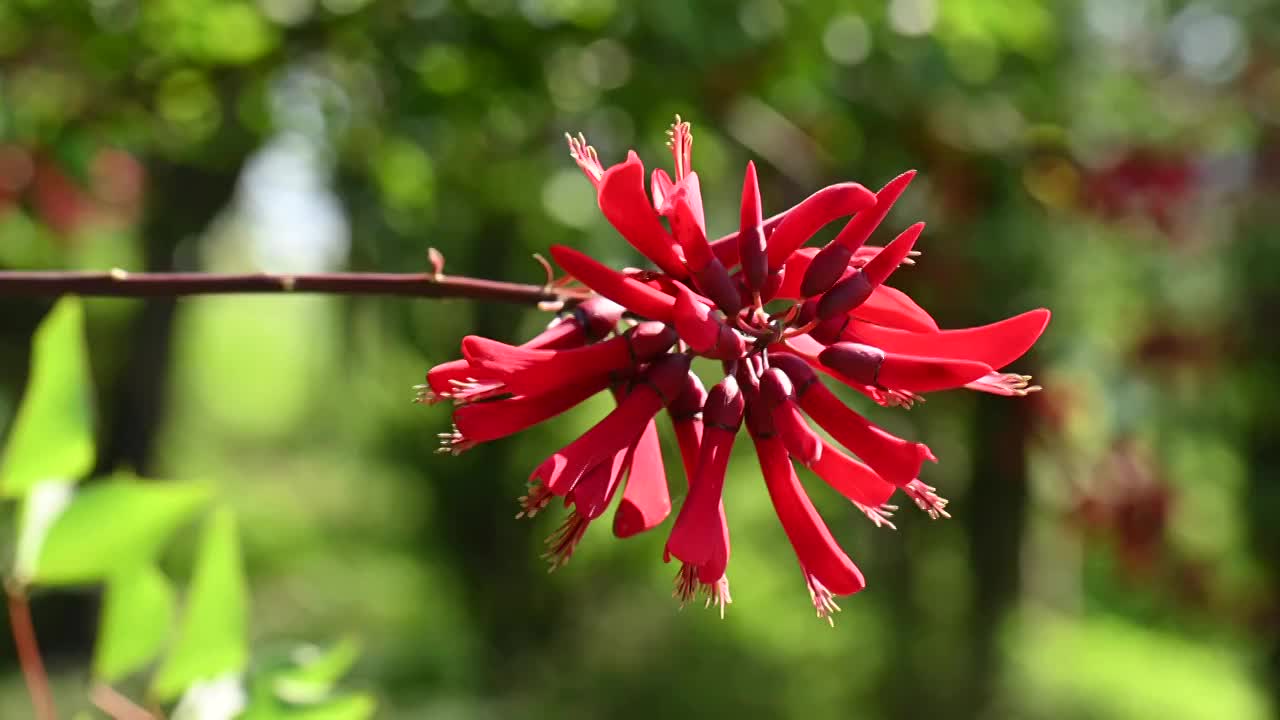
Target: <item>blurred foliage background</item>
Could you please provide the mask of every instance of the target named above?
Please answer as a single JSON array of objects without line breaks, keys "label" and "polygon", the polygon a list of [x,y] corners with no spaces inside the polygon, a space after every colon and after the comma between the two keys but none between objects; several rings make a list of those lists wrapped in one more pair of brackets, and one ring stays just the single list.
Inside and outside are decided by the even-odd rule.
[{"label": "blurred foliage background", "polygon": [[[884,232],[927,220],[921,263],[894,278],[947,327],[978,325],[1042,304],[1056,313],[1046,338],[1014,369],[1034,373],[1047,390],[1024,401],[949,392],[910,412],[875,409],[873,419],[932,446],[942,461],[923,478],[953,500],[951,521],[903,512],[898,532],[876,531],[855,511],[818,489],[814,501],[870,579],[868,591],[847,600],[834,631],[814,619],[792,556],[751,461],[735,463],[725,497],[735,540],[732,605],[725,621],[699,609],[676,610],[659,532],[624,542],[593,531],[568,567],[548,577],[536,555],[558,517],[512,521],[530,467],[600,417],[604,400],[513,439],[451,458],[433,454],[448,410],[411,405],[412,387],[469,332],[518,341],[549,319],[531,309],[482,304],[330,297],[235,297],[164,301],[91,300],[85,304],[99,421],[98,476],[124,468],[155,478],[208,480],[239,515],[257,648],[358,637],[364,650],[352,683],[378,697],[381,718],[808,717],[909,718],[1267,718],[1280,708],[1280,222],[1280,4],[1266,0],[769,0],[626,3],[615,0],[7,0],[0,4],[0,268],[424,271],[428,245],[442,250],[450,273],[541,283],[530,254],[566,242],[617,264],[635,261],[598,213],[591,190],[566,155],[562,132],[582,130],[610,162],[634,146],[650,166],[667,164],[663,131],[677,111],[690,120],[713,234],[735,230],[742,168],[757,160],[768,214],[832,181],[854,179],[874,188],[908,167],[922,171]],[[31,601],[63,711],[88,707],[84,685],[100,599],[94,592],[45,592]],[[0,428],[21,399],[31,335],[49,302],[5,300],[0,318]],[[8,638],[0,644],[0,716],[30,716]]]}]

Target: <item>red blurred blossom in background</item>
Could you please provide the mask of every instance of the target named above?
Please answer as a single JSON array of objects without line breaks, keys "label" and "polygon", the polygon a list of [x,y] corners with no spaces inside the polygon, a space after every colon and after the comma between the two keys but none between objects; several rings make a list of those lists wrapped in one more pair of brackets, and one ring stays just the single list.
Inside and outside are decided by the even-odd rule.
[{"label": "red blurred blossom in background", "polygon": [[[825,187],[784,212],[765,217],[753,162],[745,170],[738,233],[709,240],[689,125],[677,118],[669,133],[674,169],[647,172],[636,153],[607,169],[584,137],[569,137],[570,153],[596,190],[600,209],[620,235],[655,266],[650,269],[615,270],[570,247],[552,246],[551,255],[567,274],[596,294],[520,347],[470,335],[462,341],[462,359],[435,366],[418,389],[420,402],[454,402],[454,429],[442,435],[443,452],[457,453],[546,421],[599,392],[611,391],[617,407],[585,433],[534,468],[519,516],[533,516],[560,498],[569,515],[548,541],[547,557],[553,568],[565,564],[588,529],[620,495],[611,528],[621,538],[658,527],[673,510],[655,417],[665,411],[674,430],[688,489],[668,536],[663,560],[679,560],[674,593],[683,605],[700,594],[721,610],[731,601],[727,576],[731,545],[723,502],[728,460],[744,424],[775,510],[794,551],[817,614],[830,622],[837,598],[865,588],[863,574],[835,540],[801,484],[800,467],[834,488],[877,526],[893,527],[891,497],[900,492],[932,517],[947,517],[947,502],[919,478],[923,463],[938,461],[927,445],[890,434],[845,404],[826,384],[847,385],[877,406],[909,408],[927,393],[962,387],[1005,396],[1022,396],[1039,389],[1026,376],[1002,371],[1032,347],[1049,322],[1049,311],[1040,308],[987,326],[945,331],[913,299],[884,283],[902,266],[913,264],[924,223],[909,226],[882,248],[865,244],[915,177],[913,170],[892,179],[877,192],[852,181]],[[690,369],[695,356],[719,362],[722,378],[708,390]],[[804,246],[823,227],[838,220],[846,222],[835,238],[821,248]],[[830,443],[814,430],[815,424],[836,440]]]}]

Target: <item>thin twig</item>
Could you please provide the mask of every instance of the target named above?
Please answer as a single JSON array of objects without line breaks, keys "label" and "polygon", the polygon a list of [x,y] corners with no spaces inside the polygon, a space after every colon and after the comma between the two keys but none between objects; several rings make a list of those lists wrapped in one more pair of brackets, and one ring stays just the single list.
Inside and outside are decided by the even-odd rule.
[{"label": "thin twig", "polygon": [[68,294],[119,297],[170,297],[191,295],[249,293],[314,293],[348,295],[391,295],[404,297],[469,299],[532,305],[550,301],[575,302],[588,296],[585,290],[422,273],[219,274],[211,273],[136,273],[114,270],[109,272],[0,271],[0,297],[53,297]]},{"label": "thin twig", "polygon": [[94,705],[115,720],[156,720],[156,716],[151,713],[108,685],[101,683],[96,683],[91,687],[90,700]]},{"label": "thin twig", "polygon": [[4,583],[12,631],[20,665],[35,712],[35,717],[39,720],[56,720],[57,716],[52,694],[38,645],[35,630],[24,589],[11,581]]}]

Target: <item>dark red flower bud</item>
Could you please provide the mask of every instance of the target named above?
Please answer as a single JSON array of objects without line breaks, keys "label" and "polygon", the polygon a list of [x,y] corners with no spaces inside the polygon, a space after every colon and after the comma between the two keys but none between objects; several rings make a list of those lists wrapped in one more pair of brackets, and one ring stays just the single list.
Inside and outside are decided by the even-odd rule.
[{"label": "dark red flower bud", "polygon": [[588,342],[594,342],[606,336],[615,329],[625,309],[616,303],[603,297],[596,297],[585,301],[573,309],[573,316],[580,327],[584,330]]},{"label": "dark red flower bud", "polygon": [[853,251],[845,245],[833,242],[821,249],[810,263],[802,279],[800,291],[803,297],[813,297],[825,292],[838,282],[847,270]]},{"label": "dark red flower bud", "polygon": [[761,399],[772,408],[772,417],[775,428],[791,454],[806,465],[810,465],[818,461],[822,454],[822,440],[807,423],[792,400],[793,387],[787,375],[777,368],[770,367],[761,377]]},{"label": "dark red flower bud", "polygon": [[740,226],[738,240],[739,255],[744,281],[750,291],[760,290],[765,284],[768,274],[768,258],[762,218],[761,197],[754,163],[749,161],[747,167],[742,195],[740,214]]},{"label": "dark red flower bud", "polygon": [[729,431],[736,431],[742,423],[745,407],[745,399],[734,376],[726,376],[722,381],[712,388],[703,406],[703,422],[705,427],[713,427]]},{"label": "dark red flower bud", "polygon": [[840,281],[822,295],[817,308],[817,316],[824,320],[843,315],[864,303],[875,289],[864,270],[859,270]]},{"label": "dark red flower bud", "polygon": [[674,422],[694,417],[700,414],[707,397],[707,393],[701,381],[695,373],[688,373],[685,378],[680,392],[667,407],[669,414]]},{"label": "dark red flower bud", "polygon": [[876,193],[874,205],[868,209],[857,214],[831,242],[844,245],[853,250],[863,245],[872,233],[885,218],[896,201],[905,190],[917,173],[913,170],[903,173],[889,182],[886,186]]},{"label": "dark red flower bud", "polygon": [[843,337],[843,332],[851,321],[848,315],[839,315],[822,320],[813,328],[809,332],[810,336],[824,345],[830,345],[841,341]]},{"label": "dark red flower bud", "polygon": [[770,368],[761,376],[760,387],[761,398],[769,408],[774,408],[790,399],[794,390],[791,380],[785,373],[777,368]]},{"label": "dark red flower bud", "polygon": [[802,399],[811,386],[819,380],[816,372],[808,363],[798,356],[782,353],[771,353],[769,359],[771,366],[781,371],[791,381],[792,389],[789,394],[798,401]]},{"label": "dark red flower bud", "polygon": [[701,292],[715,303],[716,307],[729,316],[734,316],[742,309],[743,305],[741,294],[729,274],[724,265],[712,257],[702,269],[693,273],[695,283]]},{"label": "dark red flower bud", "polygon": [[879,373],[887,355],[883,350],[869,345],[847,342],[837,342],[820,353],[819,359],[823,364],[855,382],[870,386],[879,386]]}]

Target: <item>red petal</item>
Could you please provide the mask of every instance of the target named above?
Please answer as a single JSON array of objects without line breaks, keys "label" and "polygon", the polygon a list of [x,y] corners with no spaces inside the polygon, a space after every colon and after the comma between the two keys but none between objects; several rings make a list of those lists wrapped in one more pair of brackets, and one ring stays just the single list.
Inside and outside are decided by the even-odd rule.
[{"label": "red petal", "polygon": [[583,253],[561,245],[552,245],[550,251],[556,262],[568,273],[599,294],[648,319],[669,322],[674,299],[635,279],[611,269]]},{"label": "red petal", "polygon": [[763,227],[761,197],[754,163],[749,161],[746,170],[740,210],[740,228],[737,242],[742,265],[742,270],[747,288],[751,290],[760,290],[766,282],[768,270],[767,247]]},{"label": "red petal", "polygon": [[848,499],[856,503],[873,508],[879,507],[892,496],[895,486],[887,482],[866,465],[855,460],[823,440],[823,447],[817,462],[810,465],[811,469],[832,487]]},{"label": "red petal", "polygon": [[1011,363],[1030,349],[1046,328],[1051,316],[1047,309],[1037,309],[994,323],[977,327],[928,333],[910,332],[855,320],[845,334],[858,341],[874,345],[895,353],[976,360],[998,370]]},{"label": "red petal", "polygon": [[675,396],[689,368],[690,358],[686,355],[667,354],[655,361],[645,373],[644,382],[636,383],[635,388],[612,412],[577,439],[551,455],[532,472],[531,479],[541,481],[548,491],[558,495],[566,495],[585,473],[613,456],[619,448],[630,445],[644,429],[646,425],[663,405],[665,398]]},{"label": "red petal", "polygon": [[616,537],[625,538],[653,528],[662,523],[671,511],[671,504],[656,424],[652,420],[646,427],[635,446],[622,499],[614,517],[613,530]]},{"label": "red petal", "polygon": [[785,449],[779,439],[753,437],[759,462],[774,508],[803,569],[814,576],[834,594],[845,595],[856,593],[865,587],[865,581],[860,571],[839,546],[801,486]]},{"label": "red petal", "polygon": [[686,342],[696,353],[708,357],[727,360],[740,357],[745,350],[745,343],[742,338],[714,315],[710,307],[701,301],[687,288],[680,285],[677,289],[677,296],[672,313],[672,323],[680,338]]},{"label": "red petal", "polygon": [[811,419],[872,468],[874,472],[890,483],[901,486],[918,477],[923,460],[937,461],[927,446],[898,438],[875,425],[848,406],[819,380],[814,369],[800,357],[783,353],[775,353],[770,356],[773,367],[786,373],[795,386],[796,403]]},{"label": "red petal", "polygon": [[662,225],[644,190],[644,168],[637,155],[631,151],[627,160],[606,170],[599,186],[598,201],[605,216],[625,239],[666,273],[682,278],[687,275],[669,234]]},{"label": "red petal", "polygon": [[873,207],[876,201],[875,195],[858,183],[843,183],[825,187],[807,198],[790,211],[768,240],[768,256],[770,269],[775,271],[783,266],[792,253],[806,242],[822,227],[833,220]]},{"label": "red petal", "polygon": [[472,442],[485,442],[508,436],[551,418],[580,403],[608,386],[608,378],[597,378],[584,382],[579,382],[561,389],[549,396],[519,396],[501,400],[470,403],[456,408],[453,414],[453,421],[462,439]]},{"label": "red petal", "polygon": [[601,516],[606,510],[622,480],[623,475],[631,461],[634,443],[619,448],[610,459],[597,465],[585,474],[572,490],[571,503],[578,514],[587,520],[593,520]]},{"label": "red petal", "polygon": [[728,531],[721,499],[727,465],[736,433],[713,427],[705,427],[703,435],[697,470],[688,495],[677,517],[666,546],[666,553],[699,568],[699,577],[709,577],[713,581],[723,577],[729,554]]},{"label": "red petal", "polygon": [[867,210],[860,212],[846,225],[832,242],[840,243],[851,249],[856,249],[865,243],[872,233],[885,218],[892,207],[916,175],[915,170],[903,173],[889,182],[885,187],[875,194],[874,204]]},{"label": "red petal", "polygon": [[938,331],[938,325],[929,314],[904,293],[886,285],[880,285],[856,310],[853,315],[858,319],[885,326],[920,332]]},{"label": "red petal", "polygon": [[652,171],[650,186],[654,209],[660,211],[666,203],[667,198],[671,195],[674,184],[668,174],[662,168],[656,168]]},{"label": "red petal", "polygon": [[635,369],[638,363],[662,354],[676,342],[676,333],[665,325],[650,321],[637,326],[621,336],[589,346],[563,350],[536,350],[514,347],[479,336],[467,336],[462,343],[463,354],[467,361],[483,373],[502,380],[510,392],[521,395],[540,395],[579,379]]}]

